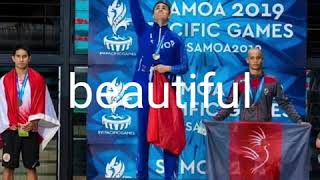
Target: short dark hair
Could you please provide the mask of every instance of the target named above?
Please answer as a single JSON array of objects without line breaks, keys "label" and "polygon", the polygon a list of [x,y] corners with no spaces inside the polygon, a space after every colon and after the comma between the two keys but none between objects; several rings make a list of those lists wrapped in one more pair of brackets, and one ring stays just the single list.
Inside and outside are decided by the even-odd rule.
[{"label": "short dark hair", "polygon": [[153,8],[153,13],[157,5],[161,3],[166,5],[168,8],[170,13],[171,7],[171,6],[169,2],[165,0],[161,0],[157,1]]},{"label": "short dark hair", "polygon": [[30,50],[27,46],[23,45],[16,45],[13,50],[12,52],[12,56],[15,56],[16,52],[17,51],[21,49],[27,52],[28,56],[31,56],[31,54]]}]

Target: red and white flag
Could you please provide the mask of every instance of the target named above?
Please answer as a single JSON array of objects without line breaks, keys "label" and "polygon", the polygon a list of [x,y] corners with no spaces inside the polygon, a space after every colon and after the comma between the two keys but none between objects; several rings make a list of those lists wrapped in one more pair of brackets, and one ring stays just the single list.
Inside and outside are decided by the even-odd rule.
[{"label": "red and white flag", "polygon": [[[147,137],[148,142],[164,149],[176,155],[180,155],[184,148],[186,143],[186,139],[184,122],[184,118],[182,110],[177,106],[176,101],[176,95],[175,91],[173,87],[169,86],[169,108],[156,108],[150,107],[149,112],[148,120]],[[164,96],[164,84],[169,82],[168,81],[165,76],[154,70],[153,84],[154,84],[153,98],[155,103],[159,104],[163,102]]]},{"label": "red and white flag", "polygon": [[1,133],[8,129],[11,125],[21,123],[19,124],[24,124],[31,121],[39,120],[38,127],[38,132],[41,138],[40,148],[43,150],[58,130],[60,126],[49,92],[45,83],[45,79],[37,72],[31,68],[28,68],[28,81],[27,81],[23,98],[23,103],[20,107],[18,104],[17,79],[15,68],[3,76],[0,80],[0,133]]}]

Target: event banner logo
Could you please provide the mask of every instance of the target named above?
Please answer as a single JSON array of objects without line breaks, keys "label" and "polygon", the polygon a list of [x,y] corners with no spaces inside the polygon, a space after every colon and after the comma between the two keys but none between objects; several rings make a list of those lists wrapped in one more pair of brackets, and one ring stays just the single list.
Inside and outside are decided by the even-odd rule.
[{"label": "event banner logo", "polygon": [[132,45],[132,41],[133,41],[132,37],[128,37],[117,34],[120,28],[124,28],[126,30],[131,20],[130,19],[125,17],[126,13],[127,13],[127,9],[124,3],[120,2],[117,1],[119,0],[114,0],[107,10],[108,14],[107,19],[109,24],[112,28],[112,36],[110,36],[106,35],[103,40],[104,44],[107,48],[109,50],[119,52],[128,50]]},{"label": "event banner logo", "polygon": [[128,3],[124,0],[96,0],[89,2],[90,9],[89,22],[89,49],[88,53],[89,57],[89,64],[119,64],[119,58],[114,58],[120,56],[127,60],[135,58],[136,53],[136,49],[134,45],[135,41],[135,34],[133,30],[132,24],[128,7]]},{"label": "event banner logo", "polygon": [[[123,88],[123,83],[116,78],[112,81],[112,83],[116,89],[113,89],[109,87],[107,88],[106,93],[114,94],[114,96],[109,96],[107,99],[108,104],[113,104],[113,106],[111,109],[111,115],[107,114],[103,115],[102,118],[102,122],[105,126],[107,129],[114,130],[123,130],[128,128],[128,127],[131,123],[131,116],[116,113],[116,109],[120,106],[124,106],[123,99],[124,101],[123,97],[125,92]],[[116,90],[116,94],[112,93]]]},{"label": "event banner logo", "polygon": [[115,145],[113,144],[109,145],[105,145],[102,144],[94,146],[90,145],[88,151],[88,156],[87,160],[88,166],[87,179],[118,179],[135,178],[135,168],[134,151],[136,147],[132,145]]},{"label": "event banner logo", "polygon": [[[89,70],[89,73],[93,74],[88,77],[88,83],[84,82],[78,82],[69,88],[74,92],[78,91],[76,89],[84,88],[86,92],[87,96],[83,104],[79,104],[75,101],[71,101],[74,106],[81,108],[88,108],[87,121],[87,136],[89,144],[103,144],[107,143],[126,144],[135,143],[136,129],[137,124],[132,121],[136,119],[136,113],[134,109],[128,109],[124,106],[124,102],[132,102],[134,99],[124,97],[125,93],[130,93],[131,89],[125,89],[124,86],[128,81],[129,74],[125,74],[119,69],[112,66],[101,66]],[[71,73],[70,83],[71,82],[75,83],[75,74]],[[74,93],[71,93],[71,99],[75,99]],[[116,76],[111,76],[111,74],[119,74]],[[112,106],[112,108],[106,108],[105,106]],[[105,97],[104,95],[108,94],[111,96]],[[101,95],[97,94],[96,92],[101,92]]]},{"label": "event banner logo", "polygon": [[106,172],[105,177],[108,178],[122,178],[125,170],[125,166],[124,163],[122,163],[120,159],[118,162],[117,157],[116,155],[106,166]]}]

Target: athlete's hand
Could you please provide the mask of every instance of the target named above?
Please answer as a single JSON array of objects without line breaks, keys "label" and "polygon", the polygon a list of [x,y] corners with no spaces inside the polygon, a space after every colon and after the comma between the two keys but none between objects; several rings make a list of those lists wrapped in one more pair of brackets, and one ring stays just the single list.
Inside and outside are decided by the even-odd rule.
[{"label": "athlete's hand", "polygon": [[156,65],[154,68],[154,70],[159,71],[157,72],[161,73],[171,72],[172,67],[167,65],[159,64],[160,65]]},{"label": "athlete's hand", "polygon": [[36,131],[37,133],[38,129],[38,126],[39,120],[35,120],[30,122],[33,123],[32,127],[33,125],[32,130],[32,131]]},{"label": "athlete's hand", "polygon": [[35,121],[30,121],[23,125],[21,123],[20,126],[21,126],[23,130],[28,131],[26,132],[37,130],[38,128],[38,122],[40,121],[37,120],[33,120]]},{"label": "athlete's hand", "polygon": [[19,124],[19,127],[23,128],[21,129],[28,132],[32,130],[32,123],[30,122],[25,123],[27,124]]},{"label": "athlete's hand", "polygon": [[18,129],[17,128],[16,126],[10,126],[9,129],[14,131]]}]

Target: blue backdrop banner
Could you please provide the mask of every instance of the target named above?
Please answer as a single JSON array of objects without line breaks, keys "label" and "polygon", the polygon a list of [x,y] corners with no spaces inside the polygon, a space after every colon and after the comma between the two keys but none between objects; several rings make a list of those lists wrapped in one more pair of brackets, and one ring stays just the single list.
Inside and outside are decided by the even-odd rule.
[{"label": "blue backdrop banner", "polygon": [[[283,86],[286,93],[298,111],[303,117],[305,112],[305,79],[306,47],[306,8],[307,2],[303,0],[259,0],[255,1],[239,0],[220,0],[212,1],[190,0],[170,0],[172,13],[169,24],[170,28],[185,40],[185,45],[189,60],[189,70],[182,78],[188,87],[194,82],[197,88],[195,109],[190,107],[190,88],[183,88],[182,98],[183,102],[187,102],[187,106],[184,110],[187,139],[187,145],[180,158],[179,179],[206,179],[205,146],[205,129],[201,122],[212,119],[219,109],[217,101],[217,89],[214,85],[210,90],[208,108],[204,108],[203,97],[203,88],[198,87],[199,83],[203,81],[205,73],[212,71],[217,73],[209,80],[214,83],[223,82],[224,95],[228,94],[233,78],[249,70],[245,59],[249,48],[255,47],[262,48],[264,57],[264,71],[269,74],[275,76]],[[100,177],[123,178],[135,177],[136,142],[137,124],[139,120],[137,118],[136,109],[124,108],[123,103],[125,93],[136,92],[136,88],[124,88],[125,84],[132,81],[136,65],[137,40],[131,19],[128,0],[91,0],[89,4],[89,65],[88,82],[93,91],[110,92],[109,84],[114,85],[118,90],[116,97],[102,97],[100,103],[95,93],[92,101],[88,109],[87,124],[87,129],[89,149],[88,154],[88,179],[94,179]],[[163,178],[164,169],[161,150],[152,146],[149,163],[151,179]],[[147,22],[153,23],[152,14],[152,8],[156,0],[141,1],[142,11]],[[282,122],[292,122],[275,102],[272,109],[273,121]],[[226,121],[233,121],[237,119],[240,111],[236,110]],[[117,101],[117,106],[113,108],[101,107],[102,103],[106,105]],[[118,173],[110,175],[110,168]],[[134,102],[136,98],[128,100]],[[193,73],[195,77],[190,78]]]}]

